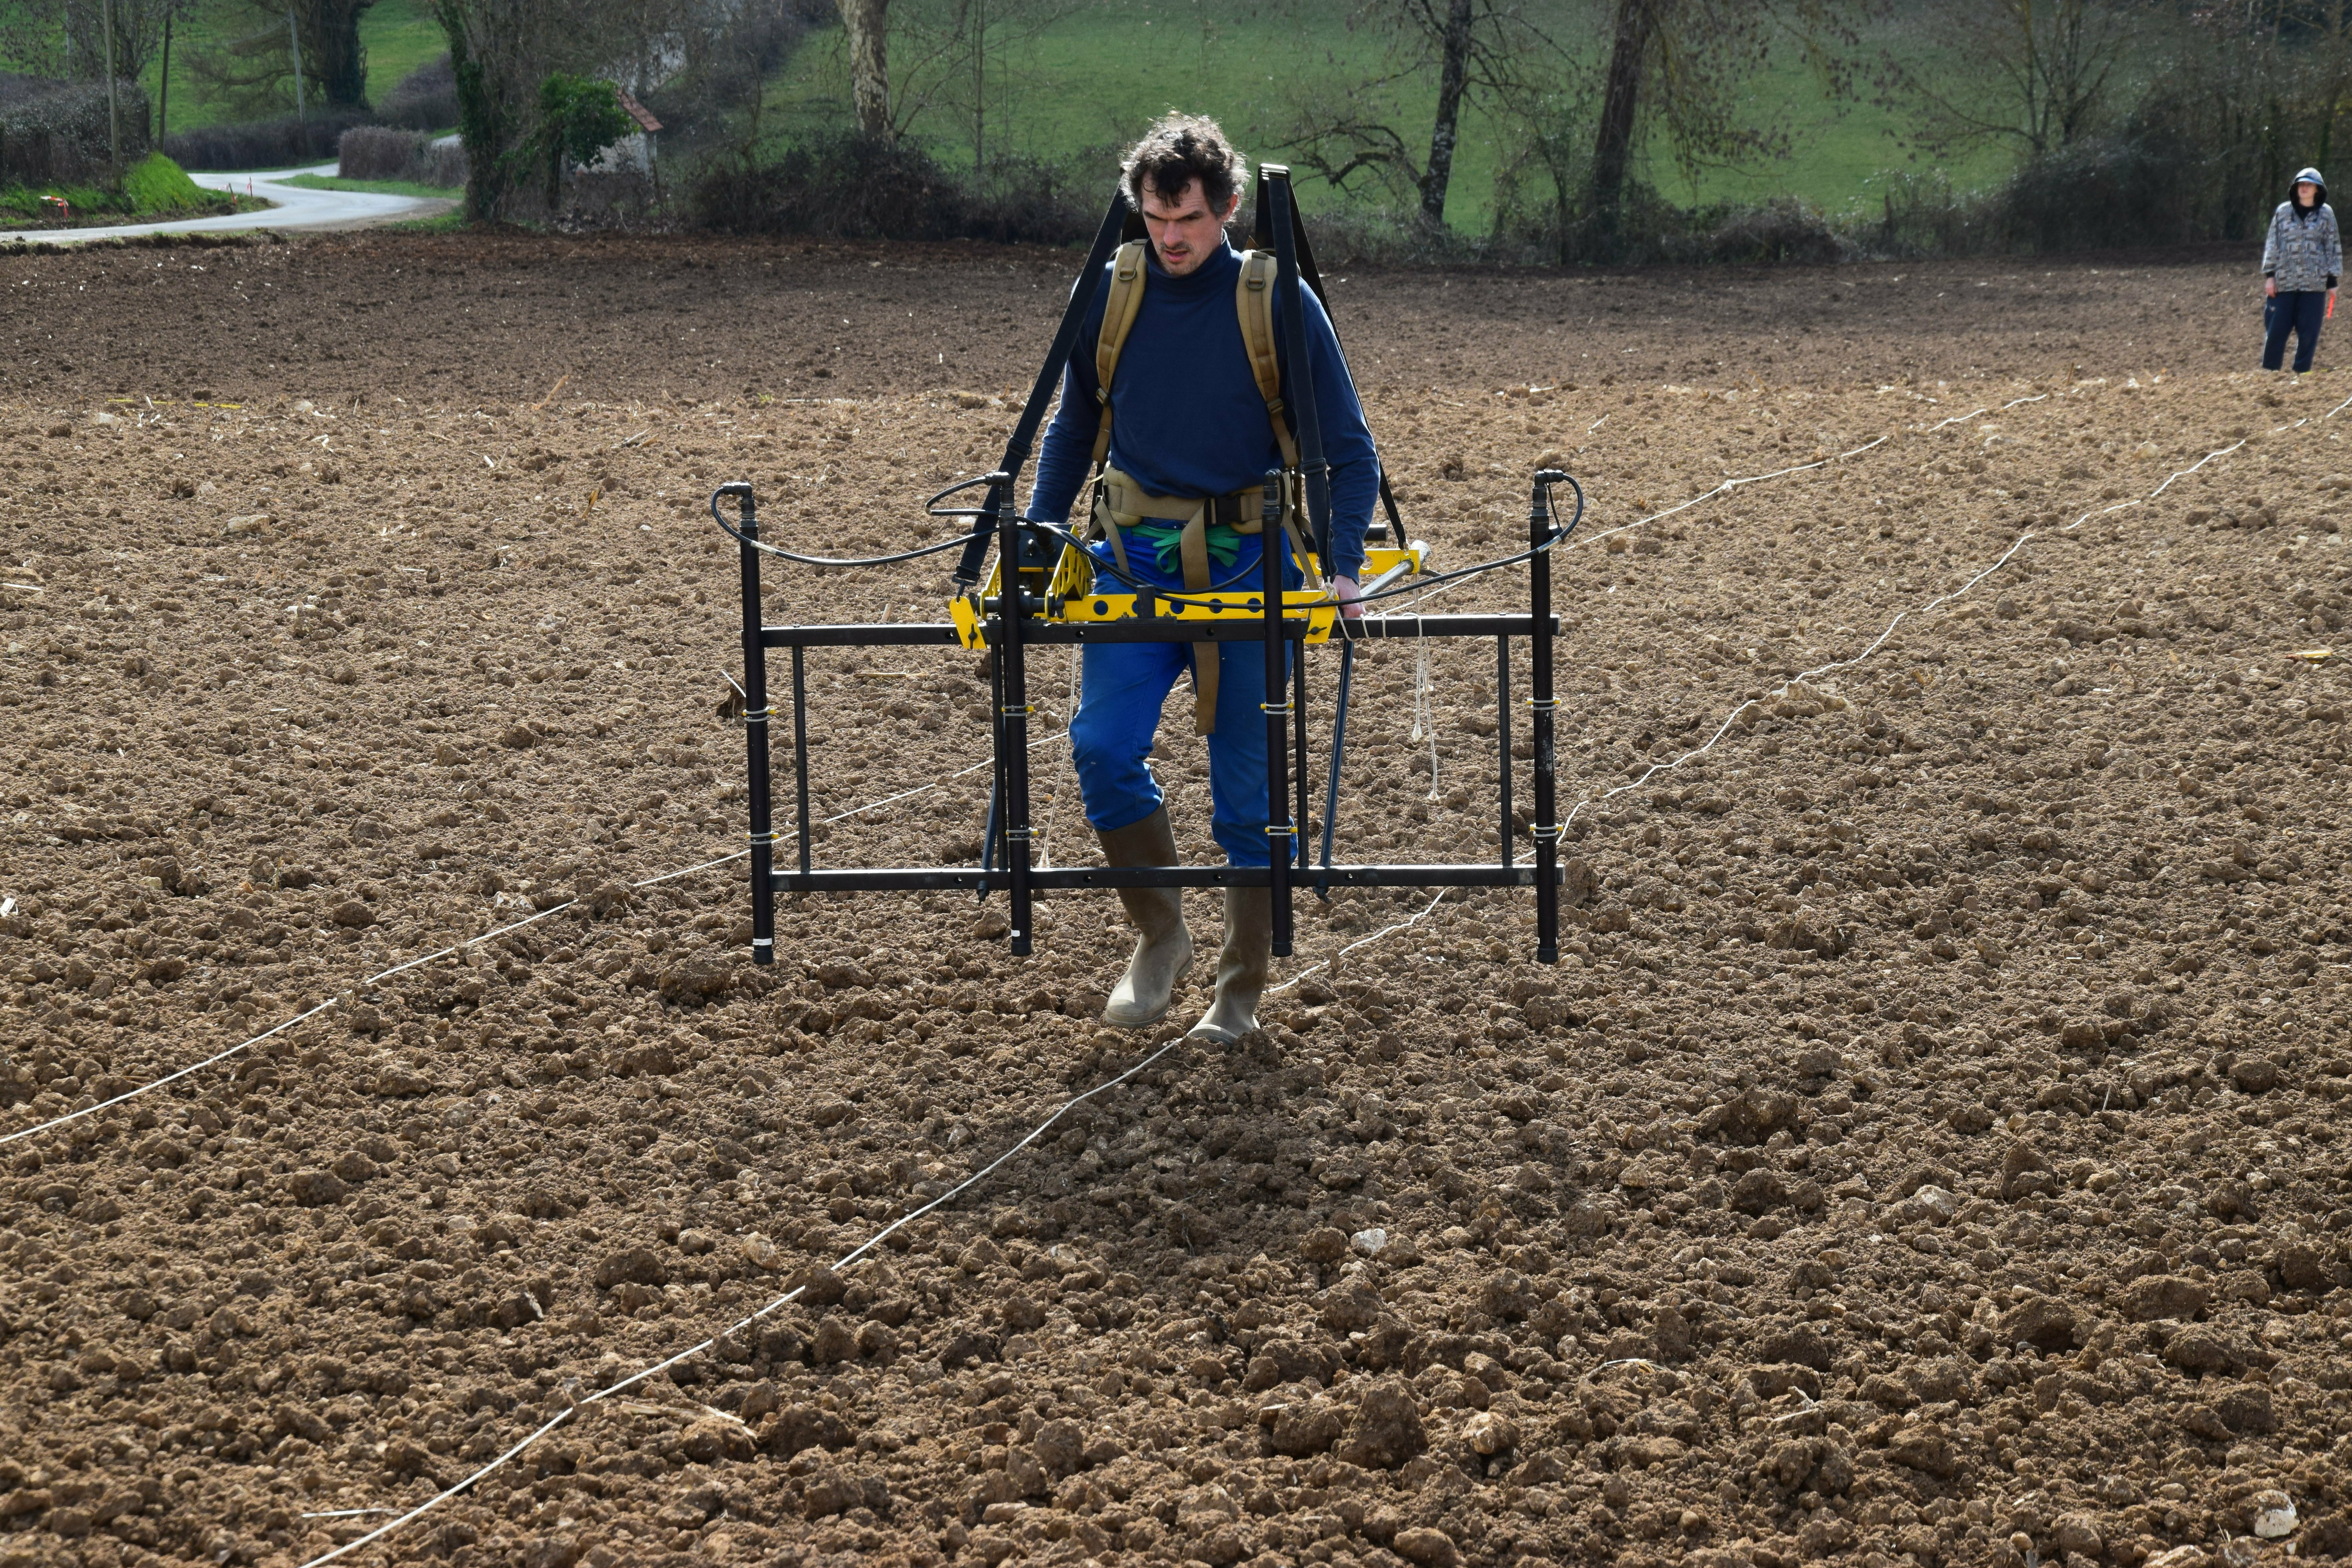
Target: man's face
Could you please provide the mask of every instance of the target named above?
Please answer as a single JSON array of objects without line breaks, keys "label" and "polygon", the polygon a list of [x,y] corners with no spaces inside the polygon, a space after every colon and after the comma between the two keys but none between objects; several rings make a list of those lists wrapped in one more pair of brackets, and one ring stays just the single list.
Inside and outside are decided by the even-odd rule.
[{"label": "man's face", "polygon": [[1223,226],[1238,206],[1239,193],[1230,195],[1220,212],[1212,208],[1197,179],[1189,182],[1181,196],[1170,201],[1147,184],[1142,197],[1141,211],[1151,244],[1161,267],[1171,276],[1181,277],[1197,268],[1222,243]]}]

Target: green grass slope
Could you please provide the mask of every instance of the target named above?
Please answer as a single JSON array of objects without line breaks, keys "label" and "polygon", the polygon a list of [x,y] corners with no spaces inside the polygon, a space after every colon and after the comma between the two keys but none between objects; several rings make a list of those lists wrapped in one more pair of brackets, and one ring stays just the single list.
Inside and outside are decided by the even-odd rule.
[{"label": "green grass slope", "polygon": [[234,197],[196,185],[173,160],[154,153],[126,172],[121,191],[111,191],[100,186],[64,185],[0,185],[0,227],[46,227],[57,225],[57,210],[45,197],[63,197],[68,205],[70,225],[134,221],[236,210]]}]

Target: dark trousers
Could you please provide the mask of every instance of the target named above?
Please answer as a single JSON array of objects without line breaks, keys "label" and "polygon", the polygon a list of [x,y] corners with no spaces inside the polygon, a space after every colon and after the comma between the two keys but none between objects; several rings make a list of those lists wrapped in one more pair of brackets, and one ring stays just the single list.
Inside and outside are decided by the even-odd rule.
[{"label": "dark trousers", "polygon": [[2294,333],[2297,342],[2294,369],[2298,373],[2310,371],[2325,316],[2327,295],[2320,290],[2280,291],[2266,301],[2266,337],[2262,368],[2274,371],[2281,368],[2289,331]]}]

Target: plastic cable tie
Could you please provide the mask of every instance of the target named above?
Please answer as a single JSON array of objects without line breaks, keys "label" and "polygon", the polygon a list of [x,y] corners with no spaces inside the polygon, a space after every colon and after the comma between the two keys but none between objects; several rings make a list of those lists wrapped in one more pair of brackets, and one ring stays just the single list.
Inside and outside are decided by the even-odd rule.
[{"label": "plastic cable tie", "polygon": [[765,833],[747,833],[747,842],[754,847],[772,846],[780,842],[782,835],[772,829]]},{"label": "plastic cable tie", "polygon": [[1265,831],[1268,836],[1289,837],[1295,833],[1295,829],[1291,825],[1286,824],[1280,826],[1269,825]]},{"label": "plastic cable tie", "polygon": [[1528,698],[1528,704],[1531,709],[1540,711],[1550,711],[1559,705],[1558,698],[1549,698],[1543,699]]},{"label": "plastic cable tie", "polygon": [[1007,827],[1003,832],[1008,840],[1023,842],[1029,841],[1034,836],[1034,829],[1027,827]]},{"label": "plastic cable tie", "polygon": [[1017,707],[1007,706],[1000,709],[1000,713],[1004,716],[1028,716],[1035,711],[1034,705],[1024,705]]},{"label": "plastic cable tie", "polygon": [[1264,713],[1288,715],[1294,711],[1294,705],[1290,702],[1286,701],[1279,705],[1264,703],[1258,705]]},{"label": "plastic cable tie", "polygon": [[749,724],[765,724],[777,710],[772,706],[759,710],[747,710],[742,717],[742,723]]},{"label": "plastic cable tie", "polygon": [[1560,824],[1551,825],[1532,825],[1528,830],[1531,837],[1539,841],[1557,841],[1564,835],[1564,825]]},{"label": "plastic cable tie", "polygon": [[754,937],[751,943],[752,947],[772,947],[775,940],[772,937]]}]

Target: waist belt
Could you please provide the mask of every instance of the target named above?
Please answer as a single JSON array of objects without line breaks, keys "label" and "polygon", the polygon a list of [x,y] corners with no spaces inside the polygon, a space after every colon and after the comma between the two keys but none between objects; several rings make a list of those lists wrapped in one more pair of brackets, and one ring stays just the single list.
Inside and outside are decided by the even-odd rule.
[{"label": "waist belt", "polygon": [[[1121,572],[1131,572],[1124,533],[1136,528],[1151,545],[1163,569],[1171,540],[1181,563],[1185,590],[1196,593],[1211,588],[1210,559],[1229,565],[1239,552],[1239,536],[1263,533],[1265,519],[1263,487],[1255,486],[1227,494],[1202,498],[1164,497],[1146,491],[1123,471],[1106,466],[1097,483],[1094,517],[1098,530],[1111,545],[1114,559]],[[1193,644],[1196,732],[1213,733],[1219,668],[1214,645]],[[1320,587],[1320,579],[1292,521],[1294,508],[1285,504],[1278,519],[1310,586]]]}]

